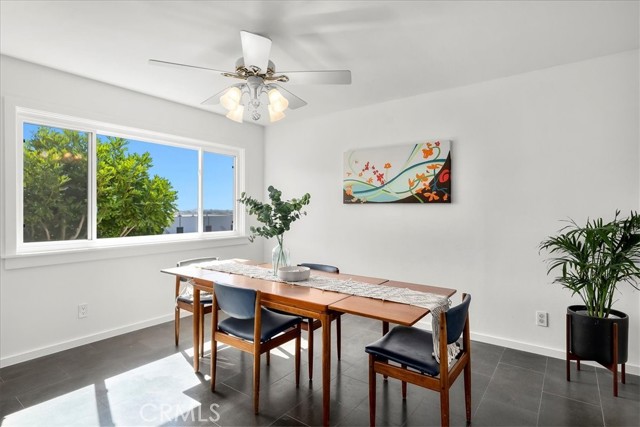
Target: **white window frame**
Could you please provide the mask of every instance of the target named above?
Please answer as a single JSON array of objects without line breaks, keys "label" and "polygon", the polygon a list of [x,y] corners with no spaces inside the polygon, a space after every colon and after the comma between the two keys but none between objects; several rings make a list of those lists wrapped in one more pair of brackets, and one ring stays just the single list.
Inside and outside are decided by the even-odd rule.
[{"label": "white window frame", "polygon": [[[205,242],[220,241],[220,245],[234,245],[246,241],[244,214],[244,206],[237,202],[244,188],[244,149],[219,143],[205,141],[109,123],[23,107],[15,105],[11,129],[6,129],[4,149],[0,159],[4,169],[2,186],[3,224],[4,238],[1,239],[1,252],[2,258],[8,259],[41,254],[58,254],[105,250],[109,248],[118,249],[141,245],[176,244],[183,242]],[[198,152],[198,232],[178,234],[166,234],[150,236],[134,236],[118,238],[97,238],[96,221],[97,202],[96,177],[96,159],[95,151],[97,135],[104,135],[195,150]],[[23,242],[23,131],[25,122],[85,132],[89,133],[88,198],[88,218],[87,239],[49,242]],[[234,172],[234,205],[233,230],[205,232],[203,221],[203,187],[202,178],[203,156],[205,152],[227,155],[235,157]],[[11,114],[4,114],[6,124],[10,124],[6,117]]]}]

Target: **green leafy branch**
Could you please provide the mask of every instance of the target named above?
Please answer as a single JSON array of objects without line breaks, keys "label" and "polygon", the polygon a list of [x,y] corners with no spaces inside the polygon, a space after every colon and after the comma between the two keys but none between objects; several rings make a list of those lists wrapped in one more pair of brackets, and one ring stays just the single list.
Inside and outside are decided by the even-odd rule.
[{"label": "green leafy branch", "polygon": [[264,203],[259,201],[243,192],[239,201],[247,207],[249,215],[255,215],[257,220],[264,225],[256,227],[251,226],[249,239],[252,243],[257,235],[268,239],[275,236],[282,247],[283,234],[290,229],[292,223],[303,215],[308,214],[303,209],[310,201],[310,194],[306,193],[300,199],[282,200],[282,192],[272,186],[268,186],[268,192],[271,203]]}]

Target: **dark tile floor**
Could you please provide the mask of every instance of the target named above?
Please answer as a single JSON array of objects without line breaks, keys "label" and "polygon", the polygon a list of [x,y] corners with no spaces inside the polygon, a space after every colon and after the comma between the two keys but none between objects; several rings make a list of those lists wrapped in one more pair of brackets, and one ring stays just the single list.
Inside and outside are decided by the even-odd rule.
[{"label": "dark tile floor", "polygon": [[[179,347],[173,346],[173,323],[167,323],[87,345],[34,360],[0,369],[0,426],[158,426],[191,425],[248,426],[292,426],[321,424],[321,377],[319,356],[314,361],[314,382],[306,382],[306,351],[302,355],[302,385],[296,390],[293,375],[292,347],[285,347],[272,354],[270,367],[262,369],[261,414],[253,416],[251,395],[251,358],[234,349],[221,348],[219,356],[217,391],[212,395],[208,383],[209,361],[203,359],[202,374],[194,374],[191,367],[191,320],[186,317],[182,323],[182,340]],[[627,375],[627,384],[621,385],[618,399],[613,397],[611,375],[607,370],[584,366],[582,372],[572,371],[572,382],[565,381],[564,361],[478,342],[472,342],[472,425],[478,426],[640,426],[640,384],[637,376]],[[380,335],[380,323],[343,315],[343,360],[337,364],[333,354],[331,390],[331,421],[335,426],[368,426],[367,358],[362,348]],[[439,398],[436,393],[409,385],[408,399],[402,401],[399,382],[378,380],[378,425],[407,426],[439,425]],[[453,388],[451,399],[452,425],[464,425],[464,403],[461,377]]]}]

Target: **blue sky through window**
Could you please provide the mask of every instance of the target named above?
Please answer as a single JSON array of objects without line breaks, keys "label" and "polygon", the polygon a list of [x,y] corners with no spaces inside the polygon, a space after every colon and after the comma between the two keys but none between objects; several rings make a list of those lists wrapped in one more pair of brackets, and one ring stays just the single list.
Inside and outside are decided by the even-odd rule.
[{"label": "blue sky through window", "polygon": [[[156,175],[167,178],[178,193],[178,210],[184,211],[197,209],[198,185],[198,150],[182,148],[133,140],[128,140],[128,152],[141,154],[149,151],[153,165],[149,171],[151,176]],[[235,173],[233,169],[235,161],[234,157],[210,152],[206,152],[204,158],[204,209],[234,210],[234,181]],[[24,123],[23,136],[25,140],[31,139],[41,125]],[[98,139],[102,141],[107,138],[102,135],[98,135]]]}]

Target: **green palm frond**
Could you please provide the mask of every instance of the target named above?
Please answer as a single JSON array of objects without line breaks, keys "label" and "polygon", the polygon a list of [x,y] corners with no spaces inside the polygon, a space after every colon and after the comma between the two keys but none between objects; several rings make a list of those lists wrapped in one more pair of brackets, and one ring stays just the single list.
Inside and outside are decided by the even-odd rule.
[{"label": "green palm frond", "polygon": [[620,218],[620,211],[617,211],[612,221],[606,222],[601,218],[587,221],[584,226],[580,226],[574,220],[569,220],[567,225],[560,230],[558,235],[548,237],[539,246],[540,252],[545,251],[551,256],[547,259],[549,275],[554,271],[557,275],[553,281],[570,290],[573,295],[577,294],[584,302],[590,316],[607,317],[611,309],[615,292],[618,284],[626,282],[636,289],[639,289],[640,275],[640,215],[632,210],[628,218]]}]

